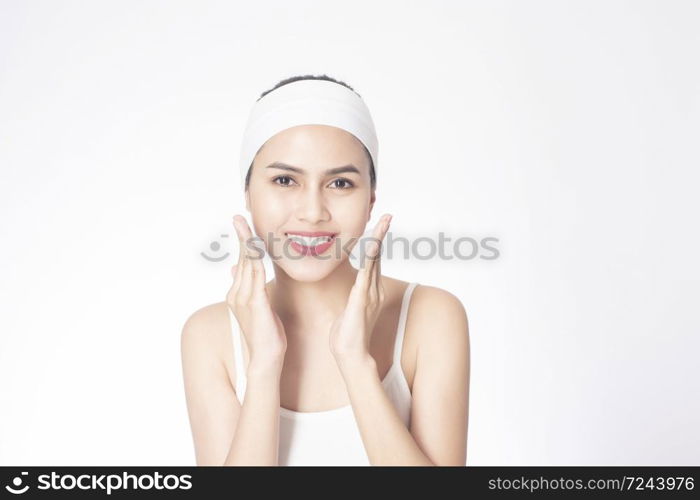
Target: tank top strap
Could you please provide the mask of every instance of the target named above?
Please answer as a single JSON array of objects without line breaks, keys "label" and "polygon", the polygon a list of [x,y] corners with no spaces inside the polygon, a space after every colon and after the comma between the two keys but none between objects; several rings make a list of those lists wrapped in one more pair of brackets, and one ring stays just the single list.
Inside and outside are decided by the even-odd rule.
[{"label": "tank top strap", "polygon": [[410,301],[413,291],[418,284],[417,282],[412,282],[407,286],[402,299],[398,325],[394,345],[393,362],[396,366],[400,366],[401,362],[401,357],[408,312]]},{"label": "tank top strap", "polygon": [[242,342],[241,334],[237,320],[230,307],[226,306],[229,316],[233,343],[236,378],[236,385],[235,390],[241,404],[245,388],[245,371],[243,355]]}]

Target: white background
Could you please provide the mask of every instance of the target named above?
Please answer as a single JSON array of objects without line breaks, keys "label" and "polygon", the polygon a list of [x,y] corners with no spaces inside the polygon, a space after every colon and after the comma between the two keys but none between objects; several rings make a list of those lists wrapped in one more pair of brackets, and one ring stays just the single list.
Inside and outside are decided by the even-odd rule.
[{"label": "white background", "polygon": [[[236,163],[246,115],[258,95],[289,75],[325,73],[353,85],[371,108],[380,140],[378,200],[371,227],[383,212],[393,213],[392,234],[407,237],[436,235],[498,237],[501,256],[495,261],[386,260],[382,269],[388,276],[444,288],[461,298],[469,314],[472,354],[468,465],[700,465],[699,283],[698,184],[700,113],[700,7],[693,1],[332,2],[116,1],[0,1],[0,465],[192,465],[194,454],[182,384],[179,340],[184,320],[198,308],[224,299],[237,251],[218,235],[233,234],[231,216],[246,213]],[[214,239],[234,254],[217,265],[199,256]]]}]

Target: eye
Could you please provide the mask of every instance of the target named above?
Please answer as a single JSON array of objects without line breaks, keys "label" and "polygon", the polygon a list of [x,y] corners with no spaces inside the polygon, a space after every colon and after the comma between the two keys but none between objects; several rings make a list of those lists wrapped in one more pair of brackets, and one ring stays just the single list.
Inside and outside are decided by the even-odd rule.
[{"label": "eye", "polygon": [[348,179],[344,178],[340,178],[335,180],[334,180],[332,184],[340,183],[344,183],[346,187],[337,187],[337,189],[349,189],[355,185]]},{"label": "eye", "polygon": [[293,181],[293,180],[290,176],[286,175],[282,175],[280,176],[274,177],[272,181],[277,184],[283,187],[288,187],[291,185],[287,183],[283,183],[281,184],[278,182],[276,182],[277,180],[284,179],[291,181]]}]

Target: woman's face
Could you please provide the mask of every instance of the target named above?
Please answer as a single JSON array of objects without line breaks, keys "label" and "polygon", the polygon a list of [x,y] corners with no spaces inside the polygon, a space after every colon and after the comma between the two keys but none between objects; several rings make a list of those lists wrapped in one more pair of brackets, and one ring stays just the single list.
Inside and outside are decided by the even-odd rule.
[{"label": "woman's face", "polygon": [[[262,147],[255,158],[246,195],[246,207],[250,213],[255,233],[264,240],[268,254],[289,276],[298,281],[317,281],[327,276],[347,258],[350,251],[361,237],[370,218],[375,199],[370,183],[370,162],[361,142],[347,131],[327,125],[300,125],[285,130],[271,137]],[[329,244],[319,245],[329,238],[325,236],[312,236],[308,239],[295,238],[294,233],[308,233],[312,232],[328,233],[332,239]]]}]

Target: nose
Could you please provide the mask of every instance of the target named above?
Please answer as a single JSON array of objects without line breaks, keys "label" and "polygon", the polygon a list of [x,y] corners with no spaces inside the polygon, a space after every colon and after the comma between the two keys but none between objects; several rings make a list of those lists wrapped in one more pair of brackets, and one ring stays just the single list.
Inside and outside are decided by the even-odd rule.
[{"label": "nose", "polygon": [[312,225],[327,221],[331,218],[326,206],[326,201],[324,195],[318,189],[313,186],[309,186],[305,189],[300,191],[297,201],[296,214],[297,219],[305,221]]}]

